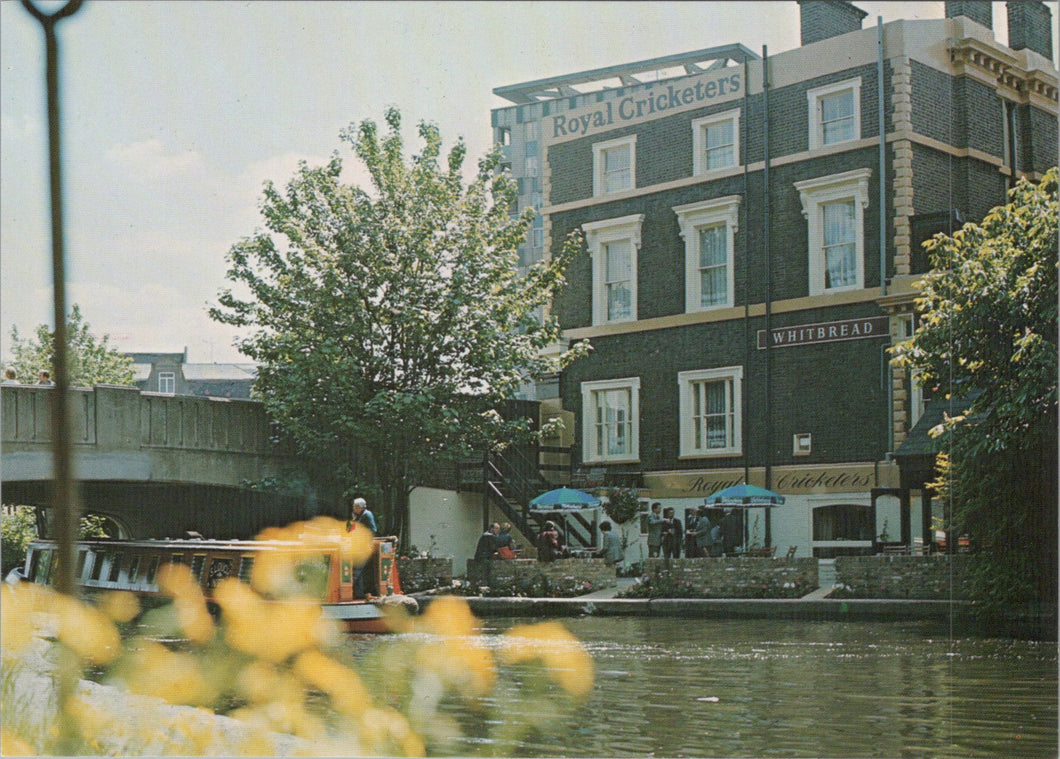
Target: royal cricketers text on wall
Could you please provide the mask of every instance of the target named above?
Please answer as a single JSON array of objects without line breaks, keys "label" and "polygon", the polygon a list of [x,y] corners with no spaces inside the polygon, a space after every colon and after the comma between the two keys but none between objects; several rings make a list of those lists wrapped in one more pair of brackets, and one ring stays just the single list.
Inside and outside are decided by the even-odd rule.
[{"label": "royal cricketers text on wall", "polygon": [[[778,466],[773,468],[771,487],[774,491],[788,495],[799,495],[865,492],[872,488],[887,485],[896,479],[895,466],[889,462],[881,462],[880,466],[870,463],[856,463],[816,466]],[[745,469],[724,469],[685,472],[645,473],[644,478],[651,498],[705,497],[718,491],[745,482]],[[765,486],[764,468],[754,466],[749,473],[749,484]]]},{"label": "royal cricketers text on wall", "polygon": [[[776,328],[771,331],[771,344],[773,348],[882,337],[888,336],[889,317],[881,316]],[[760,351],[767,347],[765,330],[757,330],[757,346]]]},{"label": "royal cricketers text on wall", "polygon": [[595,135],[620,127],[634,124],[671,114],[726,102],[743,96],[745,81],[744,67],[733,70],[685,78],[666,84],[646,88],[629,95],[621,96],[585,107],[564,112],[544,120],[544,134],[547,142],[554,143]]}]

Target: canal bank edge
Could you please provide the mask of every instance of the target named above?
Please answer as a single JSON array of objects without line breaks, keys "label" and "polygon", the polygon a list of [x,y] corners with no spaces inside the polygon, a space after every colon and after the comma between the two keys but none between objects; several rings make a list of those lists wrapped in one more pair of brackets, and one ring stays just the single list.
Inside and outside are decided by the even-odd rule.
[{"label": "canal bank edge", "polygon": [[[777,619],[823,621],[845,621],[930,622],[951,624],[955,632],[990,636],[1057,640],[1057,617],[1055,613],[1042,617],[1029,614],[1012,613],[1002,618],[986,619],[978,615],[974,604],[969,601],[902,599],[668,599],[481,597],[465,597],[473,613],[480,617],[547,617],[614,616],[654,618],[687,618],[707,620],[740,619]],[[416,594],[422,612],[436,595]]]}]

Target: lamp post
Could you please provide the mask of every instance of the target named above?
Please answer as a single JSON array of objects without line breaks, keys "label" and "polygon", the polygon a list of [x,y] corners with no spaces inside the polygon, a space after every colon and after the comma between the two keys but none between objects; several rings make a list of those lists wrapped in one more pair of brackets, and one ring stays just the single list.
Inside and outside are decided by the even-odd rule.
[{"label": "lamp post", "polygon": [[68,406],[69,373],[67,363],[66,307],[61,162],[61,140],[59,74],[59,53],[56,27],[59,21],[74,14],[82,4],[82,0],[71,0],[53,12],[46,13],[29,0],[22,0],[23,5],[41,24],[45,37],[51,227],[52,249],[54,334],[53,363],[55,388],[52,400],[53,476],[52,506],[55,510],[59,545],[59,574],[57,578],[58,591],[69,594],[73,592],[74,552],[79,518],[72,472],[72,459],[69,435]]}]

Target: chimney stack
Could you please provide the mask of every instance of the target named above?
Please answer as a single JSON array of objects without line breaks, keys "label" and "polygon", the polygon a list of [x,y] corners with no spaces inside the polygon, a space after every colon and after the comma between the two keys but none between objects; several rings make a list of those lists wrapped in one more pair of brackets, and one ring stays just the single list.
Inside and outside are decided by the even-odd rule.
[{"label": "chimney stack", "polygon": [[861,29],[863,20],[867,13],[848,2],[841,0],[799,0],[800,9],[801,43],[803,46]]},{"label": "chimney stack", "polygon": [[987,0],[946,0],[945,5],[945,18],[954,18],[963,16],[987,28],[992,30],[992,4]]},{"label": "chimney stack", "polygon": [[1023,0],[1019,2],[1006,2],[1009,31],[1009,47],[1013,50],[1030,49],[1053,61],[1053,46],[1051,28],[1052,17],[1049,8],[1039,0]]}]

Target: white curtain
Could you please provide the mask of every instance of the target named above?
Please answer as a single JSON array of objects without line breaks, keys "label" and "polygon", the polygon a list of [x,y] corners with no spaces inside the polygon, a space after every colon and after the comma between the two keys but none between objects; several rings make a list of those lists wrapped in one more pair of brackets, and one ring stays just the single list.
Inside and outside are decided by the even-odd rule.
[{"label": "white curtain", "polygon": [[723,380],[697,383],[693,392],[694,446],[697,450],[724,448],[730,447],[730,427],[731,405],[729,398],[729,382]]},{"label": "white curtain", "polygon": [[706,166],[707,170],[726,167],[735,165],[733,128],[734,130],[734,121],[727,121],[710,125],[706,128]]},{"label": "white curtain", "polygon": [[632,317],[632,245],[629,239],[607,244],[605,248],[606,263],[605,282],[607,301],[607,320],[627,319]]},{"label": "white curtain", "polygon": [[822,97],[820,101],[822,134],[822,140],[825,145],[856,138],[853,132],[854,126],[854,100],[852,91],[847,91],[828,96]]},{"label": "white curtain", "polygon": [[596,392],[596,400],[597,452],[608,455],[623,455],[629,452],[629,435],[630,417],[629,412],[630,398],[628,389],[615,389]]},{"label": "white curtain", "polygon": [[856,252],[855,207],[853,199],[823,205],[825,284],[826,289],[855,285],[857,281]]},{"label": "white curtain", "polygon": [[608,193],[632,187],[630,171],[631,165],[631,148],[627,145],[603,151],[605,188]]},{"label": "white curtain", "polygon": [[725,304],[728,300],[727,285],[727,265],[728,261],[726,228],[723,224],[699,229],[699,260],[701,289],[701,306],[706,307]]}]

